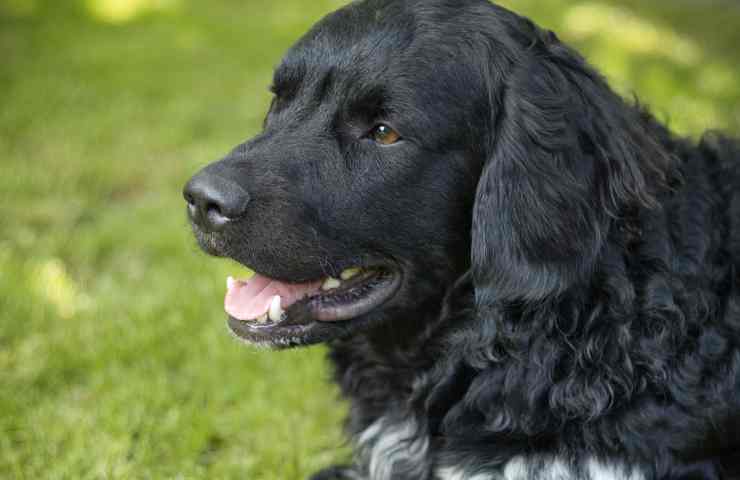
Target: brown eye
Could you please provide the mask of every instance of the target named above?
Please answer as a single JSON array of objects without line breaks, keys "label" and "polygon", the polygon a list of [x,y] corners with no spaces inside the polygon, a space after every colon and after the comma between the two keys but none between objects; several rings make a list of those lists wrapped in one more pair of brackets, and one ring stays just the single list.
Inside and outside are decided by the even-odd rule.
[{"label": "brown eye", "polygon": [[377,124],[372,130],[368,136],[376,142],[383,145],[389,145],[393,144],[397,142],[401,139],[400,134],[395,130],[387,125],[383,124]]}]

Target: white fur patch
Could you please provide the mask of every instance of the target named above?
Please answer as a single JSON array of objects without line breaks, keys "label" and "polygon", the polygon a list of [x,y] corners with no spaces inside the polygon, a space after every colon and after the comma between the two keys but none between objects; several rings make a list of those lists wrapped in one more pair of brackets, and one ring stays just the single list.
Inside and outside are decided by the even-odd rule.
[{"label": "white fur patch", "polygon": [[618,463],[605,464],[593,458],[588,458],[583,461],[580,469],[574,468],[561,458],[555,457],[550,458],[517,456],[513,458],[501,468],[493,472],[483,473],[479,471],[467,471],[463,468],[451,467],[440,468],[435,472],[436,480],[644,480],[644,474],[638,469],[630,469]]},{"label": "white fur patch", "polygon": [[427,437],[417,435],[417,425],[414,421],[394,422],[381,418],[360,434],[357,440],[361,457],[362,463],[367,468],[368,480],[391,480],[395,474],[407,478],[421,478],[428,462],[426,456],[429,442]]},{"label": "white fur patch", "polygon": [[[393,422],[390,418],[380,418],[357,437],[358,449],[366,480],[391,480],[395,478],[425,478],[428,465],[434,461],[428,457],[429,438],[419,433],[417,424],[411,420]],[[555,456],[521,455],[512,458],[503,466],[494,470],[478,467],[448,466],[437,468],[434,473],[435,480],[645,480],[644,474],[638,467],[630,468],[622,462],[614,462],[604,463],[592,457],[585,457],[574,465],[565,459]]]},{"label": "white fur patch", "polygon": [[476,474],[468,475],[464,470],[453,467],[446,467],[436,470],[436,480],[490,480],[494,477],[490,474]]},{"label": "white fur patch", "polygon": [[596,459],[590,458],[587,462],[587,471],[591,479],[592,480],[644,480],[645,476],[638,468],[629,469],[622,465],[614,463],[610,464],[605,464],[598,461]]},{"label": "white fur patch", "polygon": [[542,480],[569,480],[578,478],[576,473],[566,462],[559,458],[555,457],[551,459],[543,461],[539,458],[535,457],[528,458],[523,456],[516,456],[504,466],[502,480],[529,480],[533,479]]}]

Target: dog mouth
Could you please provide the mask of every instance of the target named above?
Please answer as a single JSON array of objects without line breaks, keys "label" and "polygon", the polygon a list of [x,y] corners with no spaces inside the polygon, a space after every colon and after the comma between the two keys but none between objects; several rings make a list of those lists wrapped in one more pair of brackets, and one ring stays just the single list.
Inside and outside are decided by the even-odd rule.
[{"label": "dog mouth", "polygon": [[386,267],[352,267],[342,271],[338,278],[328,277],[302,283],[291,283],[273,279],[258,273],[246,280],[228,278],[224,307],[229,317],[228,324],[231,331],[238,337],[251,343],[266,343],[278,346],[312,343],[313,331],[331,330],[346,331],[349,323],[380,307],[393,297],[400,285],[400,274],[397,270]]}]

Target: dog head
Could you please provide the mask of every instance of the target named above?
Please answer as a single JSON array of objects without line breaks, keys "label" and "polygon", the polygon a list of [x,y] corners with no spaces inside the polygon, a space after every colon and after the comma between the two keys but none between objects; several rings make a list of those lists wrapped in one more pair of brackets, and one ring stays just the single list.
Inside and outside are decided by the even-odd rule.
[{"label": "dog head", "polygon": [[523,18],[482,0],[448,1],[367,0],[347,6],[322,20],[291,48],[274,74],[273,99],[261,133],[194,176],[184,190],[196,238],[208,253],[232,258],[258,273],[248,282],[230,280],[226,303],[231,331],[250,342],[281,346],[316,343],[441,308],[442,298],[459,277],[471,270],[478,305],[509,299],[537,299],[563,291],[593,270],[613,217],[631,205],[650,205],[653,201],[650,186],[659,175],[665,155],[628,114],[621,101],[576,54]]}]

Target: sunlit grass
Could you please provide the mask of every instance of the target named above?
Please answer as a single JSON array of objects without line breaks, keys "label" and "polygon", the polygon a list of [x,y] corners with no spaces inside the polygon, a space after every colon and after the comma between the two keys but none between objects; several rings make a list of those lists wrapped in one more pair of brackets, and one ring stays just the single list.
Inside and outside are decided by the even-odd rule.
[{"label": "sunlit grass", "polygon": [[[311,471],[348,456],[339,428],[346,406],[337,400],[322,348],[272,354],[243,347],[226,332],[222,307],[226,275],[244,276],[248,273],[231,262],[207,259],[197,250],[187,225],[179,189],[195,170],[256,132],[268,103],[271,70],[286,47],[322,15],[341,4],[336,0],[299,1],[89,0],[0,0],[0,353],[0,478],[234,478],[287,480],[304,479]],[[740,132],[739,34],[739,10],[729,6],[715,17],[705,17],[704,6],[674,8],[641,2],[574,2],[563,0],[510,0],[505,3],[553,29],[587,56],[626,96],[635,92],[680,132],[693,135],[710,126]]]},{"label": "sunlit grass", "polygon": [[91,303],[91,299],[80,291],[80,287],[70,275],[62,261],[56,257],[39,262],[35,267],[31,279],[35,291],[39,297],[54,307],[60,319],[64,320],[72,317]]},{"label": "sunlit grass", "polygon": [[[588,42],[592,44],[592,53],[598,65],[626,95],[632,89],[636,94],[637,87],[634,77],[639,76],[637,81],[647,86],[649,90],[659,92],[667,107],[674,113],[671,117],[673,127],[685,133],[697,132],[721,123],[722,119],[712,96],[737,90],[727,79],[732,77],[732,69],[729,65],[718,63],[709,66],[701,65],[708,55],[696,42],[665,25],[639,17],[636,13],[625,7],[617,7],[602,3],[583,3],[568,9],[563,19],[566,36],[576,42]],[[695,81],[698,93],[690,95],[683,85],[677,85],[676,75],[687,74],[698,77]],[[647,57],[656,63],[637,67],[639,72],[632,66],[642,57]],[[660,59],[669,64],[670,68],[660,65]]]},{"label": "sunlit grass", "polygon": [[564,27],[572,39],[584,41],[598,36],[611,42],[612,47],[630,54],[663,56],[673,62],[690,66],[695,66],[702,56],[703,52],[695,42],[678,34],[669,28],[641,18],[630,10],[602,3],[585,3],[578,4],[567,10],[564,16]]},{"label": "sunlit grass", "polygon": [[[707,41],[719,26],[740,23],[740,6],[731,6],[702,20],[698,15],[706,15],[706,10],[696,5],[693,10],[682,3],[683,13],[692,29],[679,29],[671,25],[661,12],[671,12],[674,19],[676,10],[651,4],[612,1],[564,2],[556,15],[543,8],[541,2],[523,0],[518,2],[506,1],[507,5],[531,16],[553,30],[583,53],[607,78],[620,93],[629,98],[635,96],[651,107],[661,120],[669,122],[672,128],[681,134],[697,136],[706,129],[723,128],[740,132],[740,114],[737,107],[740,102],[740,84],[732,80],[737,74],[738,56],[735,49],[717,49]],[[734,38],[740,42],[740,36],[735,28]],[[550,6],[558,2],[544,2]],[[643,5],[643,10],[632,4]],[[650,15],[643,14],[649,8]]]},{"label": "sunlit grass", "polygon": [[172,10],[178,6],[179,0],[87,0],[86,4],[90,12],[94,17],[106,22],[113,23],[122,23],[130,21],[141,15],[152,12],[160,12]]}]

